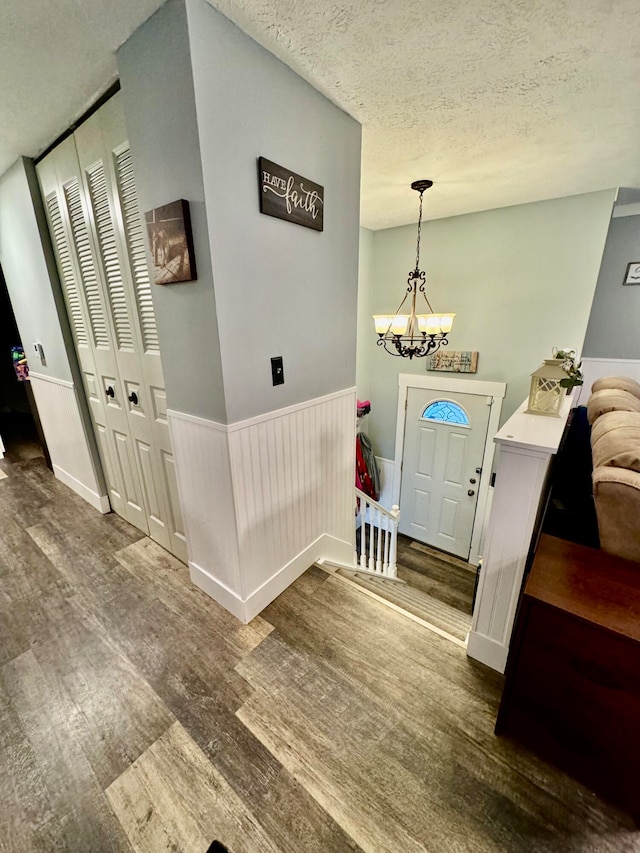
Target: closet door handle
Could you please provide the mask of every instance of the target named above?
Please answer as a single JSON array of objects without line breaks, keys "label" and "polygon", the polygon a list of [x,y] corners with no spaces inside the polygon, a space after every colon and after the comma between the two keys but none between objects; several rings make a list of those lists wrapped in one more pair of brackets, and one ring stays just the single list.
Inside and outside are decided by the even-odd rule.
[{"label": "closet door handle", "polygon": [[113,387],[112,386],[108,386],[105,390],[106,395],[112,399],[116,398],[115,397],[115,392]]},{"label": "closet door handle", "polygon": [[133,392],[128,396],[128,400],[134,405],[138,405],[138,397],[136,393],[137,392]]},{"label": "closet door handle", "polygon": [[469,489],[467,493],[469,497],[470,496],[472,496],[476,493],[475,492],[473,489]]}]

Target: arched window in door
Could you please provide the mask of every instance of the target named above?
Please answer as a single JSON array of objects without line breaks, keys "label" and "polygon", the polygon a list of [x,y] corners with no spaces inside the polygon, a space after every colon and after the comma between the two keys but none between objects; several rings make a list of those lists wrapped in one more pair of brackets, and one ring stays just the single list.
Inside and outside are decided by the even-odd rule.
[{"label": "arched window in door", "polygon": [[425,408],[422,414],[422,419],[429,420],[441,423],[452,424],[469,427],[470,424],[468,416],[464,409],[457,403],[447,400],[439,400],[431,403]]}]

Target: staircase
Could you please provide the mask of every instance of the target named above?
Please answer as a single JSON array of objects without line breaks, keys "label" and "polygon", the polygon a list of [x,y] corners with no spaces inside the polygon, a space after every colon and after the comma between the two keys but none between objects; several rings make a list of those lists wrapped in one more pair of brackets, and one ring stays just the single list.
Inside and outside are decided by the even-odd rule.
[{"label": "staircase", "polygon": [[396,504],[389,511],[356,487],[356,549],[354,555],[354,565],[360,572],[393,580],[397,575],[396,559],[397,555],[397,538],[399,518],[399,508]]},{"label": "staircase", "polygon": [[337,574],[397,608],[415,617],[426,626],[460,645],[465,645],[472,621],[471,615],[436,598],[399,577],[397,567],[397,544],[399,517],[399,507],[394,505],[390,511],[356,488],[355,492],[356,504],[356,546],[353,563],[349,565],[321,560],[320,564],[331,565]]},{"label": "staircase", "polygon": [[372,592],[403,610],[417,617],[422,621],[465,644],[472,622],[472,617],[458,609],[449,605],[406,583],[398,578],[394,582],[382,577],[375,577],[368,573],[361,573],[357,567],[353,569],[342,567],[337,573],[363,588]]}]

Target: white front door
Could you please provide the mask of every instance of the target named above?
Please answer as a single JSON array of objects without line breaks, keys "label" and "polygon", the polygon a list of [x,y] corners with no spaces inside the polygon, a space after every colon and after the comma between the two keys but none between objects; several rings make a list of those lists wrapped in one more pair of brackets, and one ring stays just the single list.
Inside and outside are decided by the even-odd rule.
[{"label": "white front door", "polygon": [[400,532],[412,538],[465,559],[469,556],[492,399],[485,395],[447,392],[443,393],[415,388],[408,388],[400,504]]}]

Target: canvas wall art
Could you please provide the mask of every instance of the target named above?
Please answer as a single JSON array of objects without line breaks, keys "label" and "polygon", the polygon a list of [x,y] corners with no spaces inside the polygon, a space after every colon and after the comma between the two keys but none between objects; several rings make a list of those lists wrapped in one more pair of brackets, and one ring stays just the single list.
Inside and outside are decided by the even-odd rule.
[{"label": "canvas wall art", "polygon": [[197,278],[195,263],[189,206],[188,202],[182,199],[157,208],[145,214],[149,246],[153,263],[153,278],[155,284],[162,285],[192,281]]},{"label": "canvas wall art", "polygon": [[478,351],[454,351],[440,350],[432,356],[427,357],[427,369],[437,371],[467,373],[477,373]]}]

